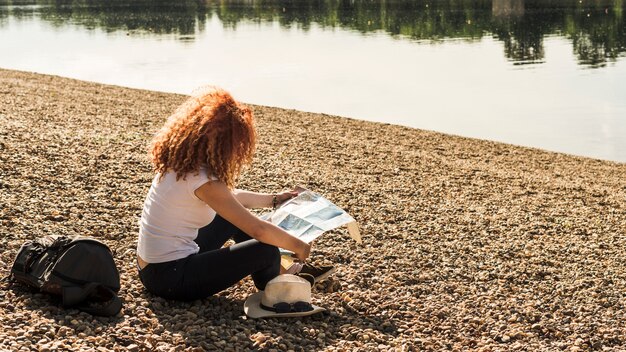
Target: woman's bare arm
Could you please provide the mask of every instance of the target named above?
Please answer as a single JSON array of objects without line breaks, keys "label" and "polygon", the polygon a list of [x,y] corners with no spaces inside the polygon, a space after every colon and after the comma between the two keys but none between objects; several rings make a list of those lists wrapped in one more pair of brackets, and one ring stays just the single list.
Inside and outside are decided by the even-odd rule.
[{"label": "woman's bare arm", "polygon": [[225,184],[219,181],[209,181],[198,188],[195,192],[196,196],[206,203],[225,219],[253,238],[261,242],[289,250],[295,253],[299,260],[304,260],[309,256],[310,250],[310,245],[297,238],[290,235],[282,229],[266,221],[260,219],[248,211]]},{"label": "woman's bare arm", "polygon": [[246,190],[236,189],[232,192],[241,205],[248,209],[257,208],[268,208],[274,206],[274,196],[276,196],[276,205],[280,204],[293,197],[297,196],[298,192],[294,191],[288,191],[275,194],[261,193],[248,191]]},{"label": "woman's bare arm", "polygon": [[255,208],[267,208],[272,207],[273,194],[264,193],[260,193],[237,189],[235,189],[232,193],[240,204],[246,208],[250,209]]}]

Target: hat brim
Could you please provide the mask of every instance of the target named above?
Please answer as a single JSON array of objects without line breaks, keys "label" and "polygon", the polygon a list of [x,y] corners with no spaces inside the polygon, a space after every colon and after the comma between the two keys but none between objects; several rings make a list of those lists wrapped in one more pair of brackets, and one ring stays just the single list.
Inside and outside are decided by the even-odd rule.
[{"label": "hat brim", "polygon": [[266,310],[261,307],[261,302],[262,292],[257,292],[248,297],[244,303],[244,312],[247,316],[251,318],[290,317],[296,317],[307,316],[311,315],[325,311],[325,309],[316,305],[312,305],[313,310],[304,312],[278,313]]}]

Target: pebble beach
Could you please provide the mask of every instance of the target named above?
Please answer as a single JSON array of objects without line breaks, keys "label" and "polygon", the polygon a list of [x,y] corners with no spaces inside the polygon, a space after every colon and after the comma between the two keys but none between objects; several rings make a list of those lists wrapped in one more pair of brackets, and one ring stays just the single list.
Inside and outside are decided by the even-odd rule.
[{"label": "pebble beach", "polygon": [[135,264],[135,249],[141,208],[153,176],[147,156],[148,141],[186,96],[98,84],[60,77],[0,69],[0,277],[7,277],[16,252],[25,241],[50,234],[91,236],[105,242],[113,251],[121,278],[122,311],[115,317],[95,317],[74,309],[63,309],[53,298],[4,279],[0,284],[0,350],[22,351],[239,351],[243,350],[310,351],[615,351],[626,349],[626,164],[585,158],[422,130],[278,108],[253,105],[259,140],[253,164],[243,174],[237,187],[270,193],[300,185],[324,195],[359,221],[363,244],[351,240],[345,227],[326,233],[315,242],[310,260],[315,264],[335,264],[338,273],[313,288],[313,302],[328,309],[324,314],[294,319],[248,319],[243,312],[243,301],[256,290],[249,278],[211,298],[190,302],[169,301],[149,294],[140,283]]}]

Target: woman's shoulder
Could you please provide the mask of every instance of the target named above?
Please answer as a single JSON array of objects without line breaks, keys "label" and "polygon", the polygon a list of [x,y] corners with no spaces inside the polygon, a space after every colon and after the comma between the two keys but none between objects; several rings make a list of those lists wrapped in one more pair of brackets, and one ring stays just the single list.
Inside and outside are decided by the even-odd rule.
[{"label": "woman's shoulder", "polygon": [[206,168],[201,168],[197,170],[192,171],[180,176],[174,171],[168,170],[162,174],[158,173],[154,176],[153,185],[155,187],[164,187],[168,188],[175,187],[186,187],[195,190],[203,184],[210,181],[218,180],[216,177],[209,173]]},{"label": "woman's shoulder", "polygon": [[193,180],[200,179],[208,181],[211,180],[217,180],[217,179],[213,174],[209,172],[208,168],[204,167],[200,167],[198,170],[190,172],[186,174],[185,175],[185,179]]},{"label": "woman's shoulder", "polygon": [[217,180],[217,178],[210,174],[206,168],[199,168],[201,169],[191,172],[187,173],[184,178],[184,182],[189,186],[189,190],[193,192],[204,184],[210,181]]}]

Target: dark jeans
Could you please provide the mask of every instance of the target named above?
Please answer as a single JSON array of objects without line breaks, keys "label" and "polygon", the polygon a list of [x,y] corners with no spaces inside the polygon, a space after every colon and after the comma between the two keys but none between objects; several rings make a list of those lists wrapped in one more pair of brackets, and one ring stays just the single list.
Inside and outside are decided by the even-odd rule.
[{"label": "dark jeans", "polygon": [[[260,290],[264,289],[267,282],[280,274],[280,256],[278,248],[255,240],[217,214],[215,219],[208,225],[200,229],[195,241],[200,247],[199,253],[178,260],[161,263],[152,263],[140,270],[139,275],[142,282],[148,291],[163,298],[179,300],[192,300],[204,298],[226,289],[245,277],[251,275],[256,287]],[[233,238],[236,243],[226,248],[221,248],[229,238]]]}]

